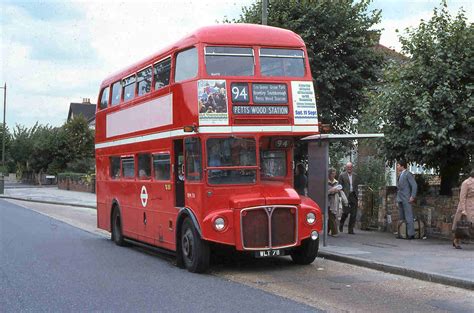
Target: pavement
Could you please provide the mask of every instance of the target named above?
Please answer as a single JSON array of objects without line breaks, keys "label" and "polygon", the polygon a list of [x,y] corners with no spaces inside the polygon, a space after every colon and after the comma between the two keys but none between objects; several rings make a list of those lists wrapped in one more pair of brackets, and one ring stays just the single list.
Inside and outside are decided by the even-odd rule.
[{"label": "pavement", "polygon": [[[319,257],[374,269],[437,283],[474,290],[474,243],[462,243],[463,249],[454,249],[450,241],[432,238],[413,240],[396,239],[394,234],[374,231],[365,231],[357,230],[355,235],[348,235],[346,227],[338,237],[328,237],[327,246],[320,245]],[[12,187],[6,186],[4,195],[0,195],[0,198],[5,198],[44,203],[66,205],[96,209],[96,198],[95,194],[90,193],[61,190],[54,186],[44,187],[36,187],[16,185]],[[96,219],[91,219],[90,223],[94,223]],[[88,226],[95,229],[95,224]]]}]

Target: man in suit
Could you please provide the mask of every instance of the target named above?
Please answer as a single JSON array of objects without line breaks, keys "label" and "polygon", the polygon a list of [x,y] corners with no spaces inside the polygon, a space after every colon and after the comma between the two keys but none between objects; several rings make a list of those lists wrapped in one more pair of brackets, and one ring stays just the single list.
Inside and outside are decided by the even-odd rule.
[{"label": "man in suit", "polygon": [[414,220],[413,216],[412,203],[414,203],[417,191],[417,186],[416,182],[412,173],[407,170],[407,163],[404,159],[397,162],[397,172],[400,173],[398,178],[397,187],[397,195],[396,199],[399,212],[399,221],[405,220],[407,224],[407,233],[408,239],[414,239],[415,232],[414,227]]},{"label": "man in suit", "polygon": [[343,233],[343,227],[346,219],[350,215],[349,219],[348,232],[350,234],[354,234],[354,228],[356,220],[358,201],[358,184],[359,184],[357,175],[353,171],[353,165],[350,161],[346,165],[345,172],[341,173],[338,180],[342,187],[348,201],[348,206],[343,209],[343,213],[340,220],[339,231]]}]

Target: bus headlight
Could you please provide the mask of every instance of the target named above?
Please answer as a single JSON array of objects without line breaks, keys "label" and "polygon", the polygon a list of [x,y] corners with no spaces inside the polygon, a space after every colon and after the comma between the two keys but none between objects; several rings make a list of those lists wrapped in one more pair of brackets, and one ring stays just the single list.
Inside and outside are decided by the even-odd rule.
[{"label": "bus headlight", "polygon": [[220,217],[219,217],[214,220],[214,226],[217,231],[221,231],[226,227],[224,218]]},{"label": "bus headlight", "polygon": [[316,219],[316,217],[314,213],[312,212],[308,212],[310,213],[307,213],[306,217],[307,223],[311,225],[315,223]]},{"label": "bus headlight", "polygon": [[311,232],[311,239],[313,240],[317,240],[319,236],[318,232],[314,230]]}]

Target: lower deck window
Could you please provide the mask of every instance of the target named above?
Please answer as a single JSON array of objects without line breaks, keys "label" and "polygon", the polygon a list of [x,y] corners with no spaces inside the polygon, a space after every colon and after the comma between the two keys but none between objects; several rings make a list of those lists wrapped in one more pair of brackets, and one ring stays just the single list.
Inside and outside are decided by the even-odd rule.
[{"label": "lower deck window", "polygon": [[120,157],[111,157],[109,158],[110,164],[110,176],[112,179],[116,179],[120,178]]},{"label": "lower deck window", "polygon": [[127,178],[132,178],[135,176],[134,163],[134,158],[132,157],[125,157],[121,159],[122,163],[122,177]]},{"label": "lower deck window", "polygon": [[153,156],[153,160],[154,176],[155,180],[170,180],[170,155],[168,154],[159,154]]}]

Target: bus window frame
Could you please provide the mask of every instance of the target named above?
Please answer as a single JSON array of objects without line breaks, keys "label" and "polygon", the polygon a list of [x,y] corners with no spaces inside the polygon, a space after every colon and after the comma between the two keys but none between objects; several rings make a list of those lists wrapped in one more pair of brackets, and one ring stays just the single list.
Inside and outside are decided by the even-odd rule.
[{"label": "bus window frame", "polygon": [[[152,153],[148,152],[140,152],[135,154],[136,164],[136,179],[139,181],[143,181],[148,182],[152,181],[153,173],[153,162]],[[148,177],[142,178],[140,177],[139,172],[140,171],[139,164],[139,156],[142,155],[149,155],[150,157],[149,163],[150,167],[150,174]]]},{"label": "bus window frame", "polygon": [[[109,107],[115,107],[119,106],[123,103],[122,80],[123,79],[120,79],[110,84],[111,88],[110,99],[111,100],[110,103]],[[112,102],[113,86],[118,83],[120,87],[119,89],[120,91],[120,96],[118,102],[114,104],[112,104]]]},{"label": "bus window frame", "polygon": [[[199,52],[202,53],[202,73],[199,74],[207,77],[211,77],[216,80],[219,77],[237,77],[241,78],[250,77],[253,79],[259,75],[259,67],[257,67],[257,60],[258,58],[255,52],[256,46],[245,46],[247,45],[239,46],[234,45],[214,44],[206,44],[201,47]],[[206,54],[206,47],[218,47],[241,48],[250,48],[252,52],[253,66],[253,75],[238,76],[228,75],[212,75],[207,72],[206,61],[206,56],[210,55],[213,56],[232,56],[229,54],[225,54],[221,53],[215,54]],[[250,55],[239,54],[238,56],[248,56]]]},{"label": "bus window frame", "polygon": [[[202,67],[200,59],[202,57],[199,50],[199,46],[200,45],[196,44],[184,48],[174,52],[173,55],[171,67],[172,69],[172,76],[170,76],[170,86],[172,81],[175,84],[182,84],[191,81],[199,79],[202,75],[201,70],[202,72]],[[195,50],[196,48],[197,62],[197,70],[195,76],[187,79],[176,82],[176,78],[175,80],[176,75],[178,56],[181,53],[189,50],[194,48]]]},{"label": "bus window frame", "polygon": [[[259,46],[254,48],[257,49],[258,55],[257,60],[258,58],[258,68],[259,76],[263,78],[280,79],[278,78],[287,79],[294,79],[298,78],[299,79],[306,78],[308,74],[308,67],[309,63],[307,52],[302,48],[277,47],[271,46]],[[304,72],[303,76],[268,76],[262,74],[262,64],[261,60],[262,56],[261,51],[262,49],[285,50],[299,50],[303,52],[303,55],[294,57],[290,56],[276,55],[271,55],[263,54],[263,58],[267,57],[270,58],[293,59],[303,59]]]},{"label": "bus window frame", "polygon": [[[128,154],[126,155],[121,155],[120,157],[121,161],[120,166],[121,164],[121,175],[120,179],[126,181],[136,181],[137,179],[137,166],[136,162],[137,162],[134,154]],[[123,164],[122,160],[125,158],[133,158],[134,162],[134,176],[132,177],[125,177],[125,175],[123,175]]]},{"label": "bus window frame", "polygon": [[[163,151],[151,153],[152,159],[151,157],[152,169],[152,180],[155,182],[165,182],[169,183],[172,181],[173,173],[173,163],[171,162],[172,156],[171,152],[167,150],[168,151]],[[154,158],[155,155],[168,155],[169,157],[170,162],[169,163],[170,166],[169,171],[169,179],[167,180],[160,179],[156,179],[155,175],[155,171]]]},{"label": "bus window frame", "polygon": [[[174,68],[173,59],[174,59],[171,54],[170,54],[165,57],[161,58],[157,61],[151,64],[152,68],[152,92],[164,90],[165,88],[170,86],[172,83],[172,78],[174,82],[174,77],[172,77],[174,73]],[[162,88],[156,89],[155,86],[156,83],[154,70],[156,65],[166,60],[170,58],[170,68],[168,85],[163,86]]]},{"label": "bus window frame", "polygon": [[[137,98],[137,74],[135,71],[134,73],[127,76],[121,79],[122,91],[122,99],[121,103],[128,103],[132,101]],[[133,97],[127,100],[125,100],[125,88],[130,85],[133,85],[131,84],[135,84],[134,88],[133,89]],[[126,84],[125,85],[125,80],[126,80],[130,78],[133,77],[135,78],[134,82]]]},{"label": "bus window frame", "polygon": [[[99,99],[96,110],[99,111],[105,110],[106,109],[110,107],[111,90],[110,85],[107,85],[102,87],[99,97]],[[103,94],[106,89],[108,89],[107,106],[103,108],[101,108],[102,98]]]},{"label": "bus window frame", "polygon": [[[252,186],[260,183],[260,149],[259,144],[260,136],[256,134],[239,134],[239,136],[226,136],[223,134],[219,134],[221,135],[203,137],[204,150],[203,157],[205,157],[205,163],[206,167],[204,169],[205,175],[205,182],[207,186],[214,187],[240,186]],[[207,143],[209,139],[220,139],[235,138],[233,137],[242,138],[251,138],[255,140],[256,165],[248,166],[222,166],[218,167],[212,166],[213,167],[208,166],[208,162]],[[239,183],[229,184],[213,184],[209,183],[209,170],[255,170],[256,172],[255,180],[253,183],[237,184]]]},{"label": "bus window frame", "polygon": [[[153,91],[152,86],[153,88],[153,65],[149,64],[140,69],[135,72],[136,82],[135,81],[136,87],[136,92],[135,90],[136,97],[130,100],[130,101],[136,98],[139,98],[145,96],[149,94]],[[147,92],[142,94],[139,94],[139,84],[140,82],[145,80],[145,78],[140,79],[138,75],[138,73],[142,72],[148,69],[149,67],[151,70],[150,90],[150,91]]]}]

